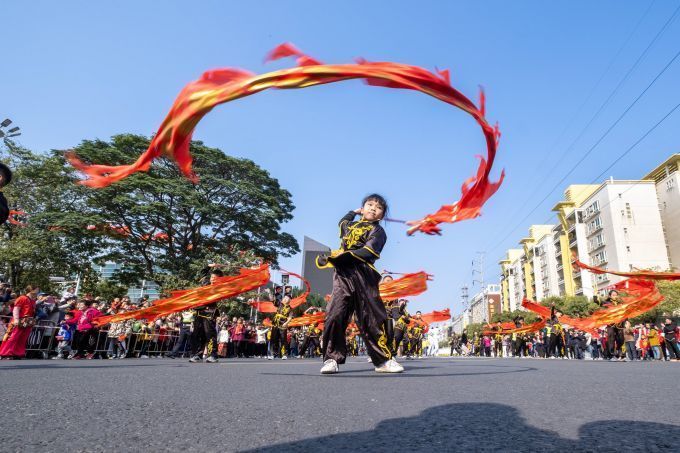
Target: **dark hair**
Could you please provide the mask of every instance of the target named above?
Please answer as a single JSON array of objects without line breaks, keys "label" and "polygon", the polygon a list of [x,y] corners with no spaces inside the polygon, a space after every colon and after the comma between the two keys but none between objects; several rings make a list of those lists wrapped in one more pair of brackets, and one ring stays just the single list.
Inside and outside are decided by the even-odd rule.
[{"label": "dark hair", "polygon": [[4,176],[4,181],[0,183],[0,187],[3,187],[7,185],[11,182],[12,178],[12,172],[10,168],[6,165],[0,162],[0,175]]},{"label": "dark hair", "polygon": [[209,273],[212,275],[214,275],[218,277],[222,277],[223,276],[223,272],[219,269],[214,269]]},{"label": "dark hair", "polygon": [[388,203],[384,197],[378,194],[374,193],[365,197],[362,201],[362,208],[366,202],[371,201],[375,201],[382,206],[383,210],[383,219],[387,217],[389,209]]},{"label": "dark hair", "polygon": [[617,290],[613,289],[609,291],[608,295],[611,297],[613,293],[616,293],[618,296],[619,292]]}]

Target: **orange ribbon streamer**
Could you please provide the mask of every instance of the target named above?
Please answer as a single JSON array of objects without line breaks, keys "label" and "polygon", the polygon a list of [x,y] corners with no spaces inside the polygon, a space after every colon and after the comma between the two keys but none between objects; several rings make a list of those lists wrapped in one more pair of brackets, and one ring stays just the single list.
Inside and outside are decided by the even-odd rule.
[{"label": "orange ribbon streamer", "polygon": [[[664,299],[653,281],[638,279],[630,279],[617,283],[614,287],[623,293],[622,302],[616,305],[611,305],[603,309],[596,311],[588,317],[580,318],[574,318],[564,315],[557,316],[560,322],[587,332],[596,333],[598,329],[605,325],[616,324],[643,314],[659,305]],[[534,302],[529,301],[525,299],[521,305],[545,318],[550,318],[550,309]]]},{"label": "orange ribbon streamer", "polygon": [[293,318],[288,324],[289,327],[298,327],[321,323],[325,320],[326,312],[317,312],[317,313],[305,315],[301,316],[302,317]]},{"label": "orange ribbon streamer", "polygon": [[427,281],[432,280],[432,276],[421,270],[420,272],[407,274],[400,278],[392,281],[381,283],[379,287],[381,299],[384,301],[388,301],[406,297],[419,295],[427,290]]},{"label": "orange ribbon streamer", "polygon": [[153,160],[162,156],[174,160],[183,174],[194,182],[198,180],[192,169],[192,157],[190,153],[190,144],[195,127],[205,115],[218,105],[255,94],[268,89],[296,89],[356,79],[363,79],[368,85],[419,91],[460,109],[472,116],[481,128],[486,142],[487,157],[481,157],[476,175],[463,182],[461,199],[451,204],[443,206],[436,212],[416,221],[409,222],[408,235],[418,231],[428,234],[441,234],[439,224],[457,222],[478,217],[484,204],[499,188],[504,178],[504,171],[497,182],[490,182],[489,177],[496,154],[500,133],[497,126],[491,126],[485,118],[485,99],[482,91],[479,107],[451,85],[448,71],[431,72],[416,66],[387,62],[370,62],[362,60],[354,64],[323,64],[305,55],[290,44],[282,44],[268,55],[267,61],[287,57],[296,57],[299,66],[258,75],[241,69],[229,68],[207,71],[197,80],[190,83],[182,89],[147,149],[133,164],[119,166],[87,164],[78,159],[74,153],[67,153],[67,157],[73,166],[88,177],[80,183],[92,187],[105,187],[138,171],[148,171]]},{"label": "orange ribbon streamer", "polygon": [[118,322],[130,319],[153,319],[173,313],[217,302],[263,286],[268,282],[270,277],[269,267],[266,263],[255,268],[249,269],[241,269],[239,275],[222,277],[217,278],[213,284],[183,291],[177,295],[158,301],[152,306],[122,313],[98,318],[94,321],[96,325],[103,325],[114,322]]},{"label": "orange ribbon streamer", "polygon": [[421,315],[421,319],[427,323],[427,324],[431,324],[439,322],[447,321],[447,320],[451,319],[450,309],[446,308],[445,310],[439,311],[436,310],[429,313],[423,314]]},{"label": "orange ribbon streamer", "polygon": [[610,274],[624,277],[640,279],[659,280],[680,280],[680,273],[662,272],[647,271],[645,270],[628,272],[608,270],[588,265],[578,260],[576,260],[574,264],[579,267],[587,270],[596,274]]},{"label": "orange ribbon streamer", "polygon": [[[305,287],[305,291],[300,295],[290,300],[290,307],[293,309],[305,303],[311,291],[311,287],[308,281],[298,274],[281,268],[280,270],[285,273],[300,279],[303,283]],[[274,313],[278,310],[271,301],[253,301],[248,303],[262,313]]]},{"label": "orange ribbon streamer", "polygon": [[10,210],[9,213],[8,222],[11,224],[18,226],[23,227],[27,226],[27,224],[17,219],[17,216],[26,216],[26,212],[19,210]]}]

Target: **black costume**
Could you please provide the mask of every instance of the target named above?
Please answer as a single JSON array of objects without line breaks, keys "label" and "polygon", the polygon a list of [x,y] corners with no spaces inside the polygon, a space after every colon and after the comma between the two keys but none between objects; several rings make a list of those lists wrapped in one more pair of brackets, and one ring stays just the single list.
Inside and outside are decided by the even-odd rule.
[{"label": "black costume", "polygon": [[550,330],[550,335],[547,354],[549,356],[553,355],[556,357],[564,357],[564,349],[566,346],[564,336],[564,330],[555,312],[555,308],[554,305],[551,309],[551,313],[549,322]]},{"label": "black costume", "polygon": [[289,319],[291,311],[291,308],[289,304],[280,303],[277,312],[273,317],[270,340],[273,357],[277,357],[286,355],[289,349],[287,341],[287,328],[283,326]]},{"label": "black costume", "polygon": [[422,345],[424,328],[421,324],[417,324],[411,328],[410,348],[411,354],[417,356],[422,356]]},{"label": "black costume", "polygon": [[[410,316],[406,310],[405,305],[401,305],[398,309],[394,332],[394,339],[392,343],[389,344],[392,346],[392,354],[395,355],[397,354],[400,343],[401,344],[405,337],[410,320]],[[405,344],[404,349],[404,354],[409,349]]]},{"label": "black costume", "polygon": [[319,341],[321,330],[317,327],[311,326],[305,336],[301,347],[299,351],[299,356],[304,357],[310,344],[312,347],[312,355],[316,354],[317,349],[320,345]]},{"label": "black costume", "polygon": [[355,313],[358,325],[363,336],[367,351],[375,366],[380,366],[393,357],[388,345],[385,324],[387,314],[379,293],[380,274],[373,265],[379,257],[387,238],[384,230],[377,221],[370,222],[365,220],[353,221],[357,214],[351,211],[339,221],[341,244],[341,250],[328,257],[317,257],[318,268],[335,267],[332,298],[328,305],[323,336],[323,350],[324,360],[334,359],[338,364],[344,363],[347,354],[346,329],[352,314]]},{"label": "black costume", "polygon": [[494,344],[495,356],[497,357],[501,357],[502,355],[502,341],[503,343],[502,326],[497,325],[494,329],[496,333],[495,332],[494,339]]},{"label": "black costume", "polygon": [[215,318],[217,311],[217,303],[212,303],[196,309],[190,341],[191,342],[192,356],[196,356],[201,354],[205,347],[208,355],[217,359],[217,335]]}]

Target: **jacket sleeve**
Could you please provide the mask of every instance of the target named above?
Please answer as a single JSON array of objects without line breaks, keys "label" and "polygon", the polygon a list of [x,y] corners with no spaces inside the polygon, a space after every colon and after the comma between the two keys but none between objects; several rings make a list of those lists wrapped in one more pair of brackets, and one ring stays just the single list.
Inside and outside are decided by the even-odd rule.
[{"label": "jacket sleeve", "polygon": [[344,234],[344,229],[348,223],[353,221],[357,214],[353,211],[350,211],[341,218],[338,225],[339,227],[339,237],[342,238]]}]

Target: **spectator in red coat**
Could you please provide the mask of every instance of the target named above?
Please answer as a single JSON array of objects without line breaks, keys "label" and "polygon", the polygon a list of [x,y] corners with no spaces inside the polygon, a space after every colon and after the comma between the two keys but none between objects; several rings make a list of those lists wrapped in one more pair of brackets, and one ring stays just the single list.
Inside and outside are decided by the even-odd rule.
[{"label": "spectator in red coat", "polygon": [[35,322],[35,313],[36,299],[39,288],[28,286],[25,290],[23,295],[17,298],[12,308],[12,319],[1,345],[0,346],[0,357],[6,359],[22,359],[25,355],[27,342]]}]

